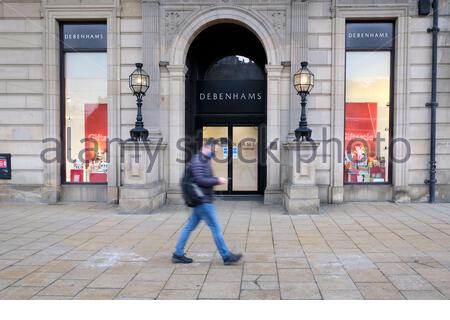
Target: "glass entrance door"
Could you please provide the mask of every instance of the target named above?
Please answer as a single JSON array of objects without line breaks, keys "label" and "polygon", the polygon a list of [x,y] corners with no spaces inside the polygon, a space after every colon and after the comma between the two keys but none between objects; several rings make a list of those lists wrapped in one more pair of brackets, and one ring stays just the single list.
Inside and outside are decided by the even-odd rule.
[{"label": "glass entrance door", "polygon": [[204,141],[209,138],[214,138],[219,141],[216,150],[216,155],[212,162],[212,167],[215,175],[224,177],[229,179],[228,184],[216,187],[216,191],[224,193],[254,193],[258,192],[259,181],[258,158],[259,153],[258,130],[258,126],[203,126],[202,131]]}]

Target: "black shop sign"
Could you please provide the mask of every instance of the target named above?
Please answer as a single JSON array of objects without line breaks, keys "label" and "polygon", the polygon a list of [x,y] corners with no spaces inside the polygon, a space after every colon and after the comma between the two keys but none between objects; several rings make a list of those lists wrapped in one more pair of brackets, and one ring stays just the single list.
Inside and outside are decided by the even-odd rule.
[{"label": "black shop sign", "polygon": [[196,100],[198,113],[209,114],[264,114],[266,106],[266,81],[262,80],[209,80],[207,81],[197,81]]},{"label": "black shop sign", "polygon": [[62,27],[62,39],[64,46],[64,50],[68,51],[85,50],[106,50],[107,46],[107,28],[106,24],[91,24],[87,23],[85,24],[64,24]]},{"label": "black shop sign", "polygon": [[346,49],[384,49],[392,49],[394,45],[394,26],[392,22],[377,22],[373,23],[353,22],[346,23]]},{"label": "black shop sign", "polygon": [[0,154],[0,179],[4,179],[9,180],[11,179],[11,154]]}]

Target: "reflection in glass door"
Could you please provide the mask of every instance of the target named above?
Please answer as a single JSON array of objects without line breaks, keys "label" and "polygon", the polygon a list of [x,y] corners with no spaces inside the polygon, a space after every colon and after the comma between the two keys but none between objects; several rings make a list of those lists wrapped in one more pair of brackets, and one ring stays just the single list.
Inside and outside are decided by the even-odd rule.
[{"label": "reflection in glass door", "polygon": [[[203,143],[209,138],[213,138],[217,140],[218,144],[215,151],[216,155],[214,159],[212,159],[211,164],[213,172],[215,176],[227,178],[229,176],[228,171],[228,126],[203,126]],[[224,185],[215,186],[216,191],[228,191],[228,183]]]},{"label": "reflection in glass door", "polygon": [[216,156],[211,162],[212,168],[215,176],[228,178],[230,182],[225,185],[217,186],[214,190],[227,193],[252,192],[258,192],[258,126],[203,126],[202,130],[204,142],[209,138],[214,138],[219,141],[216,150]]},{"label": "reflection in glass door", "polygon": [[238,127],[236,126],[232,128],[233,135],[232,139],[233,145],[232,158],[232,187],[233,191],[258,191],[258,150],[257,145],[258,131],[258,127]]}]

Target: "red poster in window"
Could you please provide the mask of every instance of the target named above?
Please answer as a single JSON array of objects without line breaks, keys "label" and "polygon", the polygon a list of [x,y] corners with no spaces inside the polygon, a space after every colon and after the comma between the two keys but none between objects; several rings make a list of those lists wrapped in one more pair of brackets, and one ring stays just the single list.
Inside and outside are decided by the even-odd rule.
[{"label": "red poster in window", "polygon": [[7,168],[7,160],[5,159],[0,159],[0,168]]},{"label": "red poster in window", "polygon": [[[371,158],[375,157],[377,152],[376,147],[377,121],[377,103],[371,102],[366,103],[346,103],[345,108],[345,152],[347,153],[349,143],[352,144],[350,148],[354,161],[360,161],[363,156]],[[360,141],[364,141],[369,150],[363,150],[364,148],[363,142],[355,142],[355,138]]]},{"label": "red poster in window", "polygon": [[[85,104],[85,138],[88,139],[85,143],[86,150],[85,155],[86,162],[96,159],[96,150],[98,155],[102,155],[107,152],[107,104]],[[98,149],[95,149],[97,145]]]}]

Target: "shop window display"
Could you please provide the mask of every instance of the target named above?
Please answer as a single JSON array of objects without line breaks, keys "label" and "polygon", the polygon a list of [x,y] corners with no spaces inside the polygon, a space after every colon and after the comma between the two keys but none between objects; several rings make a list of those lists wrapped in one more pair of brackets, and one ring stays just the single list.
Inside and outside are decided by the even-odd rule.
[{"label": "shop window display", "polygon": [[[390,182],[390,167],[389,163],[390,155],[391,123],[391,82],[392,46],[390,41],[393,32],[392,23],[371,24],[367,23],[359,23],[357,27],[347,28],[346,81],[344,167],[344,183],[385,183]],[[361,38],[359,42],[353,38],[350,46],[348,37]],[[370,37],[375,37],[375,44],[369,41]],[[382,42],[376,43],[379,38],[384,38]]]},{"label": "shop window display", "polygon": [[[63,29],[64,39],[75,40],[79,42],[64,43],[64,111],[65,130],[64,134],[65,148],[65,160],[64,164],[65,174],[65,183],[106,183],[108,170],[108,138],[107,71],[107,55],[99,46],[99,37],[107,37],[103,32],[105,25],[94,24],[92,29],[90,25],[67,25],[71,28]],[[81,50],[75,46],[82,46]]]}]

